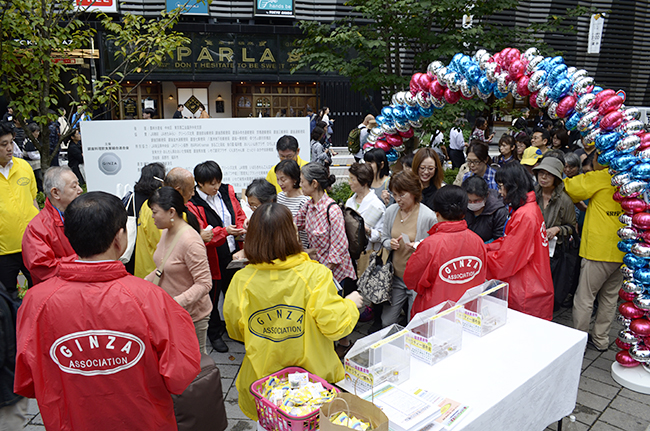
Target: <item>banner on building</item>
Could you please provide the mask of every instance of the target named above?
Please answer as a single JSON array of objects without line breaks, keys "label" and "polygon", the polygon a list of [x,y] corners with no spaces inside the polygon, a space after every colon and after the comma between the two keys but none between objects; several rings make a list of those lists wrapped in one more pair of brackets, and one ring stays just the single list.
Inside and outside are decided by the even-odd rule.
[{"label": "banner on building", "polygon": [[604,25],[604,14],[592,14],[589,29],[588,54],[599,54],[603,31]]},{"label": "banner on building", "polygon": [[290,17],[294,17],[294,0],[255,0],[255,9],[254,14],[257,16],[269,16]]},{"label": "banner on building", "polygon": [[184,11],[181,13],[184,15],[209,15],[208,4],[207,0],[166,0],[166,7],[167,13],[179,7],[183,7]]},{"label": "banner on building", "polygon": [[89,12],[118,13],[117,6],[118,0],[75,0],[75,5],[78,10],[86,10]]},{"label": "banner on building", "polygon": [[223,182],[232,185],[238,193],[249,185],[253,179],[266,177],[269,170],[279,162],[276,149],[277,140],[284,135],[294,135],[300,144],[300,155],[303,160],[309,160],[310,152],[309,120],[305,117],[297,118],[273,118],[239,118],[207,119],[115,120],[82,122],[81,127],[87,185],[89,191],[105,191],[121,197],[130,189],[139,178],[142,166],[154,162],[163,163],[168,170],[174,167],[182,167],[192,172],[196,165],[208,160],[217,161],[223,172]]}]

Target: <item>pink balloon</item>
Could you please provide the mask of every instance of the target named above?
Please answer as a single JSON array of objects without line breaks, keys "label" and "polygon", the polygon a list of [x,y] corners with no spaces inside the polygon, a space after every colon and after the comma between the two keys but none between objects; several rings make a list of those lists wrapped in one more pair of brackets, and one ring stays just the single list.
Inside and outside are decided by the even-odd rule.
[{"label": "pink balloon", "polygon": [[415,94],[419,91],[423,90],[422,89],[419,82],[420,78],[423,74],[421,73],[417,73],[413,74],[409,84],[411,92]]},{"label": "pink balloon", "polygon": [[376,147],[381,149],[386,152],[390,151],[391,147],[385,140],[377,140],[375,144]]},{"label": "pink balloon", "polygon": [[643,317],[645,313],[634,305],[632,302],[625,302],[618,307],[619,312],[625,317],[629,319],[637,319]]},{"label": "pink balloon", "polygon": [[404,132],[398,131],[398,133],[401,137],[406,138],[410,138],[414,136],[414,132],[413,129],[409,129],[408,131]]},{"label": "pink balloon", "polygon": [[520,60],[521,55],[519,50],[515,48],[510,48],[510,51],[506,54],[505,58],[506,64],[511,65]]},{"label": "pink balloon", "polygon": [[622,342],[620,339],[616,338],[615,342],[617,346],[621,349],[627,350],[632,346],[631,344]]},{"label": "pink balloon", "polygon": [[577,100],[574,96],[568,95],[563,98],[558,104],[556,111],[556,114],[561,118],[565,118],[570,115],[573,111],[575,107]]},{"label": "pink balloon", "polygon": [[461,95],[460,96],[460,91],[454,92],[447,88],[444,92],[444,97],[447,102],[448,103],[453,104],[457,103],[460,99]]},{"label": "pink balloon", "polygon": [[598,107],[603,101],[611,97],[616,95],[615,91],[611,89],[607,89],[602,91],[597,94],[594,100],[594,106]]},{"label": "pink balloon", "polygon": [[645,212],[642,212],[635,214],[632,216],[632,220],[633,226],[642,229],[650,229],[650,213]]},{"label": "pink balloon", "polygon": [[509,77],[513,80],[517,80],[523,76],[526,70],[526,68],[522,62],[517,59],[518,60],[515,60],[511,63],[509,69],[508,67]]},{"label": "pink balloon", "polygon": [[641,143],[650,143],[650,133],[643,133],[641,137]]},{"label": "pink balloon", "polygon": [[[431,84],[432,80],[432,78],[427,74],[421,74],[417,81],[421,90],[423,91],[428,89]],[[417,91],[416,93],[413,94],[417,94]]]},{"label": "pink balloon", "polygon": [[604,116],[609,113],[620,108],[623,103],[623,99],[619,96],[615,95],[601,102],[598,108],[598,111],[601,116]]},{"label": "pink balloon", "polygon": [[628,368],[635,367],[639,365],[640,363],[633,358],[631,356],[627,350],[621,350],[623,351],[619,351],[616,355],[616,361],[622,366]]},{"label": "pink balloon", "polygon": [[621,206],[626,213],[630,214],[634,214],[642,212],[646,210],[647,206],[644,200],[636,198],[624,198],[621,202]]},{"label": "pink balloon", "polygon": [[604,116],[601,121],[600,126],[601,130],[610,131],[619,126],[623,120],[623,114],[619,111],[613,111]]},{"label": "pink balloon", "polygon": [[403,142],[401,137],[397,134],[390,134],[392,135],[387,135],[385,138],[387,143],[392,146],[394,147],[402,145]]},{"label": "pink balloon", "polygon": [[619,297],[625,301],[633,301],[633,300],[637,295],[636,293],[626,292],[625,291],[621,289],[619,292]]},{"label": "pink balloon", "polygon": [[501,60],[501,53],[495,53],[491,58],[489,61],[490,62],[494,62],[498,64],[500,64]]},{"label": "pink balloon", "polygon": [[646,318],[641,318],[633,320],[630,324],[630,330],[636,334],[645,337],[650,336],[650,321]]},{"label": "pink balloon", "polygon": [[650,231],[645,231],[641,233],[641,237],[646,243],[650,243]]},{"label": "pink balloon", "polygon": [[531,93],[529,89],[528,88],[529,77],[527,76],[522,76],[522,77],[518,79],[517,86],[517,92],[520,96],[525,97],[530,95]]},{"label": "pink balloon", "polygon": [[437,99],[441,99],[444,95],[445,88],[441,83],[434,79],[430,85],[428,90],[432,97],[436,98]]},{"label": "pink balloon", "polygon": [[368,149],[374,148],[373,144],[369,143],[367,143],[363,145],[363,149],[366,150],[370,150]]},{"label": "pink balloon", "polygon": [[530,106],[533,108],[539,108],[537,101],[538,91],[531,93],[529,99]]},{"label": "pink balloon", "polygon": [[618,190],[613,194],[613,200],[620,203],[621,202],[626,198],[622,196]]}]

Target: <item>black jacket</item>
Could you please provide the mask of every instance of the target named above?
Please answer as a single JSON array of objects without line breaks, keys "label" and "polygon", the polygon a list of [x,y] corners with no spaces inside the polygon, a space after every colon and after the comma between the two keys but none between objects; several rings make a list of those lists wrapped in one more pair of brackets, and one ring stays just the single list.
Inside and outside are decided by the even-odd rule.
[{"label": "black jacket", "polygon": [[496,239],[503,236],[505,224],[508,217],[508,210],[496,190],[489,190],[484,209],[480,215],[475,216],[473,211],[467,210],[466,217],[468,228],[481,237],[484,242]]},{"label": "black jacket", "polygon": [[434,182],[430,182],[430,185],[422,191],[422,198],[421,203],[423,204],[433,211],[434,211],[433,205],[433,201],[435,194],[438,190],[433,183]]},{"label": "black jacket", "polygon": [[19,401],[22,397],[13,392],[15,367],[16,345],[16,338],[15,325],[16,319],[15,310],[11,298],[7,295],[4,287],[0,283],[0,408],[12,405]]},{"label": "black jacket", "polygon": [[83,151],[81,143],[76,143],[71,140],[68,149],[68,165],[77,177],[80,185],[85,184],[85,180],[82,175],[79,166],[84,163],[83,155]]}]

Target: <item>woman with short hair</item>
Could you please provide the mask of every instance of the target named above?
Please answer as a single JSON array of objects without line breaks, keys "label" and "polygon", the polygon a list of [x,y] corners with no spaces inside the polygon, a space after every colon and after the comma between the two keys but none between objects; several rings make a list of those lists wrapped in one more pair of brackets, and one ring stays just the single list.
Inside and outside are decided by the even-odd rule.
[{"label": "woman with short hair", "polygon": [[259,178],[252,181],[246,189],[245,193],[249,207],[254,211],[260,206],[266,203],[276,202],[277,196],[275,186],[274,186],[264,178]]},{"label": "woman with short hair", "polygon": [[444,172],[438,155],[436,151],[430,148],[420,148],[415,154],[413,159],[412,170],[414,174],[418,177],[422,185],[422,203],[433,211],[433,199],[436,191],[444,185]]},{"label": "woman with short hair", "polygon": [[462,187],[468,195],[468,206],[465,218],[469,229],[479,235],[484,242],[490,242],[503,236],[506,222],[508,218],[508,211],[497,191],[488,189],[487,184],[483,178],[476,176],[471,176],[462,183]]},{"label": "woman with short hair", "polygon": [[550,268],[548,241],[544,220],[536,199],[532,178],[521,164],[509,163],[496,172],[496,180],[505,203],[510,205],[512,212],[505,229],[505,236],[487,245],[488,251],[488,279],[498,279],[509,283],[510,287],[508,301],[508,306],[515,310],[548,320],[552,320],[553,310],[553,285]]},{"label": "woman with short hair", "polygon": [[386,209],[384,203],[370,189],[374,176],[372,169],[368,164],[362,164],[354,162],[349,169],[349,183],[351,190],[354,194],[346,201],[346,207],[351,208],[358,212],[364,220],[366,235],[369,240],[367,250],[379,250],[381,246],[381,232],[383,228],[384,213]]},{"label": "woman with short hair", "polygon": [[346,336],[352,332],[359,318],[358,308],[363,303],[360,295],[355,291],[346,299],[339,296],[331,272],[323,266],[309,259],[297,238],[291,214],[287,208],[277,203],[268,203],[258,208],[251,217],[244,248],[250,264],[236,273],[225,298],[224,315],[229,336],[233,339],[244,343],[246,353],[236,383],[239,394],[239,408],[251,419],[258,420],[254,399],[249,390],[253,382],[285,367],[296,366],[306,369],[332,383],[342,380],[344,376],[344,369],[333,347],[333,341]]},{"label": "woman with short hair", "polygon": [[488,188],[498,190],[497,183],[494,181],[496,170],[489,166],[490,160],[488,152],[488,147],[485,145],[477,143],[471,143],[467,150],[467,157],[466,162],[470,171],[463,176],[463,181],[464,181],[471,176],[476,175],[483,178],[488,183]]},{"label": "woman with short hair", "polygon": [[[292,159],[283,160],[275,166],[275,174],[277,179],[277,183],[280,187],[282,191],[277,196],[277,202],[287,207],[291,212],[293,217],[295,218],[301,206],[311,199],[304,195],[300,187],[300,167],[296,161]],[[307,233],[301,230],[299,234],[303,249],[309,248],[309,243]]]},{"label": "woman with short hair", "polygon": [[[403,279],[406,263],[414,251],[417,243],[427,237],[430,229],[437,221],[434,212],[425,205],[420,202],[422,197],[422,188],[420,180],[412,171],[403,171],[394,175],[390,181],[390,188],[396,202],[387,209],[384,218],[384,227],[382,233],[382,246],[393,253],[392,257],[394,272],[391,304],[384,304],[382,315],[382,326],[385,327],[398,322],[402,307],[407,300],[409,313],[415,296],[408,290]],[[408,242],[403,236],[408,236]]]}]

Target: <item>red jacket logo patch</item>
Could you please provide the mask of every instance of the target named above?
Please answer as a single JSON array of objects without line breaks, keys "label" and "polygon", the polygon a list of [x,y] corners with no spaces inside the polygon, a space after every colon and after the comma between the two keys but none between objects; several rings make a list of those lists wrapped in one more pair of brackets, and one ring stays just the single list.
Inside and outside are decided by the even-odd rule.
[{"label": "red jacket logo patch", "polygon": [[439,270],[439,277],[445,282],[453,284],[461,284],[472,280],[481,271],[483,264],[481,260],[475,256],[463,256],[450,260],[442,265]]},{"label": "red jacket logo patch", "polygon": [[88,376],[113,374],[136,365],[143,355],[145,350],[145,343],[133,334],[109,330],[88,330],[65,335],[54,342],[50,349],[50,356],[63,372]]}]

